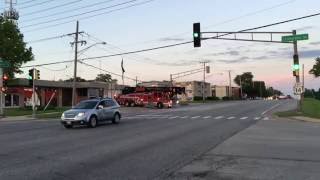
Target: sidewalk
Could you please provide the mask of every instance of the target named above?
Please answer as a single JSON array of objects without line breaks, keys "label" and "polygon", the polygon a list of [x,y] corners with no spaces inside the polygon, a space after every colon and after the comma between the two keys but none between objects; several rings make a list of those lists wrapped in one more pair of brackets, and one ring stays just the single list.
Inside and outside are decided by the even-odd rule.
[{"label": "sidewalk", "polygon": [[305,122],[288,120],[271,120],[269,121],[260,121],[256,124],[237,134],[196,160],[180,169],[172,175],[171,179],[194,179],[198,180],[203,179],[217,179],[258,180],[278,180],[282,179],[299,180],[305,179],[312,180],[316,180],[320,179],[320,123]]},{"label": "sidewalk", "polygon": [[7,117],[0,117],[0,122],[3,121],[17,121],[30,120],[34,120],[36,119],[29,116],[9,116]]}]

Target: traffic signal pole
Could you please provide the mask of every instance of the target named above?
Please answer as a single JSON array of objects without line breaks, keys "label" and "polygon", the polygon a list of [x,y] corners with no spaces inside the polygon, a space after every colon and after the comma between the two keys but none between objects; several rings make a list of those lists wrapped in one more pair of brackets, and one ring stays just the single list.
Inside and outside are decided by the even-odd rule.
[{"label": "traffic signal pole", "polygon": [[33,75],[32,79],[33,83],[33,90],[32,103],[33,101],[32,106],[32,111],[33,109],[32,114],[32,118],[36,118],[36,107],[35,102],[36,104],[35,99],[35,94],[36,96],[35,87],[35,77],[36,71],[34,67],[33,68]]},{"label": "traffic signal pole", "polygon": [[[297,107],[298,111],[301,111],[302,107],[303,94],[302,92],[298,100]],[[293,41],[294,51],[294,57],[295,55],[298,56],[298,52],[297,41]],[[298,70],[298,72],[296,76],[296,82],[297,84],[300,83],[300,69],[299,71],[300,67]],[[294,35],[296,35],[296,30],[293,30],[292,33]]]}]

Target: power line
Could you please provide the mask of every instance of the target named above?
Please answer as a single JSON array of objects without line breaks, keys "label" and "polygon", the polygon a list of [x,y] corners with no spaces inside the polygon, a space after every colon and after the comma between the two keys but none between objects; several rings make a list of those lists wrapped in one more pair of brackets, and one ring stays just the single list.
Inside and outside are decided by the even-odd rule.
[{"label": "power line", "polygon": [[30,1],[26,1],[19,4],[17,5],[21,5],[26,4],[34,1],[38,1],[36,0],[28,0]]},{"label": "power line", "polygon": [[[188,42],[177,43],[168,45],[145,49],[120,53],[103,56],[99,56],[86,58],[80,59],[81,61],[88,60],[98,59],[111,57],[124,55],[137,53],[155,50],[161,49],[178,46],[188,44],[193,43],[193,41],[186,41]],[[320,15],[320,13],[316,13],[310,15],[304,16],[297,18],[291,19],[270,24],[242,30],[238,31],[239,32],[254,30],[277,25],[286,23],[299,20],[308,18]],[[51,65],[56,64],[60,64],[68,62],[72,62],[74,60],[65,60],[67,61],[62,61],[49,63],[34,65],[21,67],[23,68],[27,67],[40,66]],[[233,33],[226,33],[228,34],[223,34],[221,35],[208,38],[204,38],[203,40],[216,39],[219,37],[228,35]]]},{"label": "power line", "polygon": [[36,6],[44,4],[55,1],[53,0],[48,0],[46,1],[45,1],[34,4],[27,6],[25,6],[18,9],[24,9]]},{"label": "power line", "polygon": [[[25,43],[34,43],[46,41],[56,39],[61,38],[72,35],[75,33],[70,33],[68,34],[67,34],[56,36],[46,38],[35,40],[29,41]],[[79,32],[82,33],[84,32]]]},{"label": "power line", "polygon": [[[147,0],[149,1],[144,1],[140,3],[138,3],[131,5],[116,9],[105,12],[99,13],[100,14],[96,14],[89,16],[87,16],[82,18],[78,18],[78,20],[88,19],[91,18],[102,15],[109,14],[113,12],[114,12],[126,9],[133,7],[138,6],[149,3],[153,1],[156,1],[154,0]],[[23,32],[33,32],[39,30],[45,29],[58,26],[65,24],[71,23],[75,21],[73,20],[68,20],[70,21],[66,21],[61,23],[57,23],[55,24],[42,27],[33,29],[26,31]]]},{"label": "power line", "polygon": [[[79,63],[83,64],[90,67],[95,68],[95,69],[103,71],[116,76],[122,77],[122,76],[122,75],[108,71],[106,70],[95,66],[84,62],[83,61],[79,61]],[[132,78],[125,76],[123,76],[124,78],[131,80],[136,81],[136,78]],[[139,80],[137,80],[141,82],[143,81]]]},{"label": "power line", "polygon": [[[62,4],[58,5],[44,9],[38,10],[39,11],[35,11],[28,13],[20,15],[23,17],[39,13],[44,12],[55,9],[61,7],[66,6],[77,3],[81,2],[83,0],[77,0],[69,2]],[[38,18],[33,18],[36,19],[40,19]],[[29,22],[27,21],[22,21],[25,22]]]},{"label": "power line", "polygon": [[84,6],[72,9],[62,11],[58,12],[43,16],[36,17],[31,19],[28,19],[22,22],[28,22],[41,19],[54,16],[57,15],[59,15],[72,12],[77,11],[81,9],[83,9],[99,5],[107,3],[114,1],[116,0],[108,0],[106,1],[99,2],[97,3],[91,4]]},{"label": "power line", "polygon": [[84,15],[89,14],[91,13],[100,11],[112,8],[119,6],[125,5],[130,3],[138,1],[139,0],[131,0],[129,1],[125,1],[127,2],[120,3],[110,6],[89,11],[87,11],[85,12],[72,15],[63,17],[50,20],[41,22],[28,25],[23,26],[20,28],[24,28],[36,26],[44,24],[46,24],[62,20],[75,17]]}]

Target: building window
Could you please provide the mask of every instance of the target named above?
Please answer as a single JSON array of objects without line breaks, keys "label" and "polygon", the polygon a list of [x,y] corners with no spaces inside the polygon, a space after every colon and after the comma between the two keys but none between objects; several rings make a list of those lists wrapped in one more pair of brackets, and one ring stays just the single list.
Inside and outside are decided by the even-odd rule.
[{"label": "building window", "polygon": [[87,88],[80,88],[82,89],[78,89],[78,96],[84,96],[82,97],[88,96],[88,92]]},{"label": "building window", "polygon": [[19,106],[19,95],[13,94],[8,94],[6,95],[5,96],[5,107],[15,107]]}]

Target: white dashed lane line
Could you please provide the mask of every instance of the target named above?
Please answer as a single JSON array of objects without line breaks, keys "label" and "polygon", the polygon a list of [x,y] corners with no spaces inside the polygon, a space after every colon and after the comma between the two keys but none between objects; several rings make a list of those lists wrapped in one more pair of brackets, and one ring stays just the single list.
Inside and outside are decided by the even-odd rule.
[{"label": "white dashed lane line", "polygon": [[207,116],[203,117],[203,119],[207,119],[212,117],[210,116]]},{"label": "white dashed lane line", "polygon": [[175,119],[179,117],[180,116],[174,116],[172,117],[167,118],[169,119]]},{"label": "white dashed lane line", "polygon": [[239,119],[244,120],[248,118],[249,117],[243,117]]},{"label": "white dashed lane line", "polygon": [[193,116],[195,117],[191,117],[191,119],[194,119],[202,117],[200,116]]},{"label": "white dashed lane line", "polygon": [[213,119],[221,119],[225,117],[223,116],[218,116]]},{"label": "white dashed lane line", "polygon": [[179,118],[184,119],[188,118],[188,116],[184,116]]},{"label": "white dashed lane line", "polygon": [[235,118],[236,117],[232,116],[227,118],[228,120],[235,119]]},{"label": "white dashed lane line", "polygon": [[262,118],[261,117],[255,117],[254,120],[258,120]]}]

